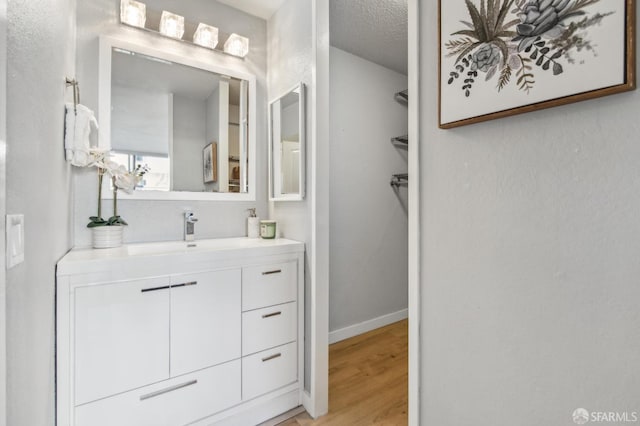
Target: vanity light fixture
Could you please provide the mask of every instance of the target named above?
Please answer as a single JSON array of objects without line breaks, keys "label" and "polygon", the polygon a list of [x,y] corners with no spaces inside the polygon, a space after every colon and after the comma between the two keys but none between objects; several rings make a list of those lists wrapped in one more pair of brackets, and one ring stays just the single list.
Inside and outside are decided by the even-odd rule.
[{"label": "vanity light fixture", "polygon": [[161,17],[160,25],[159,29],[160,33],[166,36],[177,39],[182,39],[184,32],[185,27],[184,22],[184,17],[167,11],[163,11]]},{"label": "vanity light fixture", "polygon": [[[234,33],[220,33],[218,28],[201,22],[196,26],[194,22],[186,21],[184,16],[165,11],[153,10],[148,10],[146,4],[135,0],[120,0],[120,19],[122,24],[143,29],[149,32],[161,35],[212,50],[220,53],[224,53],[244,59],[249,54],[249,39]],[[152,18],[152,25],[147,27],[147,11]],[[161,15],[159,27],[155,26],[157,15]],[[227,38],[223,46],[219,45],[219,40]]]},{"label": "vanity light fixture", "polygon": [[233,33],[229,37],[225,43],[224,48],[224,52],[239,57],[244,58],[248,54],[249,48],[249,39],[245,37]]},{"label": "vanity light fixture", "polygon": [[146,23],[146,4],[133,0],[121,0],[121,4],[120,9],[121,16],[120,17],[122,22],[135,27],[144,28]]},{"label": "vanity light fixture", "polygon": [[218,36],[219,30],[215,27],[201,23],[200,22],[193,36],[193,42],[198,45],[211,49],[215,49],[219,41]]}]

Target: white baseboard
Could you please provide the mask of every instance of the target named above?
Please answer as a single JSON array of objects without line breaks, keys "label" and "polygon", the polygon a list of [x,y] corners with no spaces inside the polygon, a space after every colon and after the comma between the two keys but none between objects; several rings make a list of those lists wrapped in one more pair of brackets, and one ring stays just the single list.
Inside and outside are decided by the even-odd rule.
[{"label": "white baseboard", "polygon": [[273,418],[267,421],[262,423],[257,426],[276,426],[288,420],[293,418],[302,413],[306,411],[303,406],[299,406],[279,416]]},{"label": "white baseboard", "polygon": [[329,335],[329,344],[332,344],[385,326],[408,318],[408,309],[403,309],[403,310],[382,316],[356,324],[330,332]]},{"label": "white baseboard", "polygon": [[299,383],[296,383],[252,400],[242,403],[224,411],[204,419],[191,423],[192,426],[221,426],[258,425],[281,414],[300,406],[301,391],[299,388]]}]

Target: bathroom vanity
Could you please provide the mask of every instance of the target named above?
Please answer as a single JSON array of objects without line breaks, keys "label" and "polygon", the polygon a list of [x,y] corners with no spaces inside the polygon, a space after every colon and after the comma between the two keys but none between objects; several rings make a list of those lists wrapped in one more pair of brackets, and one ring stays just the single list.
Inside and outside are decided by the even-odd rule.
[{"label": "bathroom vanity", "polygon": [[134,244],[106,250],[74,249],[59,262],[57,268],[57,426],[70,426],[251,425],[259,423],[301,405],[303,388],[303,310],[304,244],[284,239],[269,240],[233,238],[183,242]]}]

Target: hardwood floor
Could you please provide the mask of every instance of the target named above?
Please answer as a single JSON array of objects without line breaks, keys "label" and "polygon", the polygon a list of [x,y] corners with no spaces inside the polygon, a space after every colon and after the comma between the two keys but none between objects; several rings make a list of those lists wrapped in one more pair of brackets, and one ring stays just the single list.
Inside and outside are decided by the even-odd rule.
[{"label": "hardwood floor", "polygon": [[407,393],[408,381],[408,321],[404,320],[353,338],[342,341],[330,346],[329,353],[329,414],[315,421],[305,413],[299,415],[281,424],[281,426],[334,425],[346,426],[367,425],[407,425],[408,397]]}]

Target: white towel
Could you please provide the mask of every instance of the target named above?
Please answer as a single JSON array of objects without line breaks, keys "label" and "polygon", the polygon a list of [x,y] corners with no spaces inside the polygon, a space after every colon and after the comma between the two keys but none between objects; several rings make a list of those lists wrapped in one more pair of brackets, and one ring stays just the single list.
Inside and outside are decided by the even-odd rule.
[{"label": "white towel", "polygon": [[[90,153],[92,149],[91,144],[91,134],[93,129],[98,130],[98,124],[94,114],[90,109],[83,105],[79,104],[75,106],[71,102],[65,105],[66,109],[65,122],[65,146],[66,158],[72,165],[80,167],[85,167],[91,164],[92,160]],[[108,147],[98,146],[99,150],[109,151]]]}]

